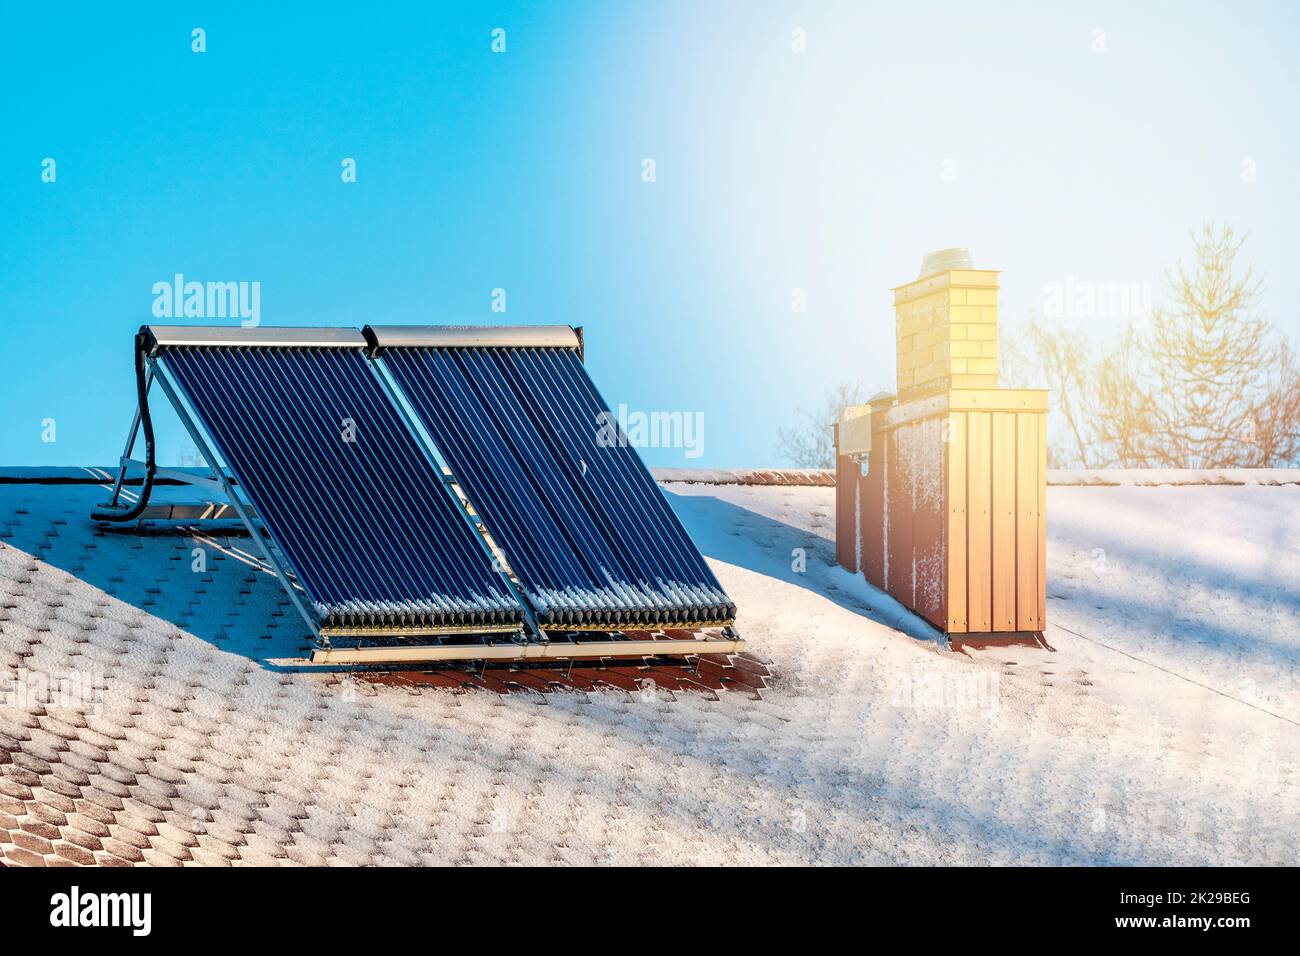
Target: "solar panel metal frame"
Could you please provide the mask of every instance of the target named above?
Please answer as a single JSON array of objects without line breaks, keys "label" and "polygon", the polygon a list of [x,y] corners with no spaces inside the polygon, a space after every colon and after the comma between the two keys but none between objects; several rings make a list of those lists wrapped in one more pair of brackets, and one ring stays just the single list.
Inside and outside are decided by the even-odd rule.
[{"label": "solar panel metal frame", "polygon": [[316,347],[333,348],[366,346],[367,340],[359,330],[346,327],[283,327],[261,326],[248,327],[206,326],[172,326],[150,325],[143,328],[148,338],[150,354],[155,357],[167,347],[206,346],[261,347]]},{"label": "solar panel metal frame", "polygon": [[581,350],[583,346],[583,329],[565,325],[510,326],[456,326],[366,325],[361,334],[372,346],[377,355],[387,348],[428,347],[439,348],[467,348],[490,347],[515,348],[571,348]]}]

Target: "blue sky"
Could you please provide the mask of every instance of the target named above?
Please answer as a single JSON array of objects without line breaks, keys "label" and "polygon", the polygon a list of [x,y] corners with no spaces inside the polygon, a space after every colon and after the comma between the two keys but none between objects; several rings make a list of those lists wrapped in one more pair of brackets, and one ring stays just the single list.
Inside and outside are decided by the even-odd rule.
[{"label": "blue sky", "polygon": [[[1294,3],[1099,5],[721,3],[377,4],[328,14],[282,4],[0,5],[0,301],[10,358],[0,386],[0,465],[106,464],[117,459],[132,409],[131,332],[152,318],[153,284],[181,272],[190,280],[260,282],[262,325],[407,323],[568,323],[587,327],[589,369],[613,405],[704,414],[703,456],[686,460],[684,449],[646,449],[652,465],[776,465],[776,429],[840,380],[887,386],[894,379],[891,287],[914,278],[924,252],[966,244],[980,267],[1003,269],[1002,316],[1010,324],[1041,305],[1050,282],[1153,283],[1188,246],[1186,230],[1208,219],[1227,220],[1250,235],[1244,254],[1267,279],[1262,312],[1300,339],[1300,182],[1298,19]],[[179,427],[165,424],[159,436],[163,461],[185,451]],[[343,158],[356,158],[357,182],[340,181]],[[206,29],[207,52],[191,52],[192,28]],[[491,312],[494,288],[506,289],[508,313]],[[491,52],[493,28],[506,30],[506,53]],[[56,160],[57,181],[41,182],[44,158]],[[655,159],[656,182],[642,182],[642,159]],[[793,289],[805,289],[807,311],[792,311]],[[56,442],[41,441],[45,418],[57,422]],[[806,53],[792,51],[793,30],[806,31]],[[1118,322],[1089,319],[1102,334]]]}]

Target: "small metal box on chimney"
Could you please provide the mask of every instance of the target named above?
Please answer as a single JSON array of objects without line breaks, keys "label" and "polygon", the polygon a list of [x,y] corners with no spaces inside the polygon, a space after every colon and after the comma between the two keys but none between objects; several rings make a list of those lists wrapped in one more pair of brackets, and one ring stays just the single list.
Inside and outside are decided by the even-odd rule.
[{"label": "small metal box on chimney", "polygon": [[948,249],[925,256],[918,279],[896,288],[897,394],[880,393],[866,405],[847,408],[835,428],[837,467],[837,560],[904,604],[947,634],[1039,633],[1045,628],[1046,564],[1046,390],[999,388],[997,370],[997,271],[974,269],[967,249]]}]

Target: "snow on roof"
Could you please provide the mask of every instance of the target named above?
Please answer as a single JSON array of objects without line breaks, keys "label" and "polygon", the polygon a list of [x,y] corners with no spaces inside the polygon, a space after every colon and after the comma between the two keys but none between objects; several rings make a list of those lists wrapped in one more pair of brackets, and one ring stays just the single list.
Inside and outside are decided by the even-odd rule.
[{"label": "snow on roof", "polygon": [[1276,468],[1262,469],[1134,469],[1070,470],[1048,469],[1048,485],[1136,486],[1245,485],[1300,485],[1300,469]]},{"label": "snow on roof", "polygon": [[[410,683],[393,686],[275,663],[304,649],[307,635],[274,579],[248,554],[249,540],[227,528],[194,537],[98,530],[86,519],[103,486],[0,481],[0,859],[8,863],[656,863],[1291,863],[1297,858],[1300,744],[1300,486],[1052,488],[1049,492],[1049,585],[1050,651],[1022,646],[950,653],[909,613],[833,563],[833,488],[815,486],[679,483],[666,486],[674,506],[742,612],[737,628],[778,676],[764,695],[680,693],[658,688],[546,694],[447,693]],[[160,487],[161,501],[194,496],[193,488]]]}]

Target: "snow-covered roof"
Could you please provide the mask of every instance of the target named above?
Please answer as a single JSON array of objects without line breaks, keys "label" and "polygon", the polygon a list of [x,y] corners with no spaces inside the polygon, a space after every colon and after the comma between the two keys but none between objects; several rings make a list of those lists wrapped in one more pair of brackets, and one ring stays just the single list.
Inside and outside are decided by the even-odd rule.
[{"label": "snow-covered roof", "polygon": [[[102,484],[0,479],[0,812],[0,859],[8,863],[904,863],[1289,863],[1297,859],[1300,743],[1300,486],[1053,487],[1049,492],[1049,651],[1025,646],[951,653],[910,613],[833,564],[833,487],[672,482],[666,486],[675,508],[742,612],[737,627],[776,678],[763,694],[683,690],[668,673],[589,686],[577,668],[571,693],[445,693],[437,677],[410,673],[364,679],[284,664],[305,649],[307,635],[280,588],[231,528],[191,535],[96,530],[86,515],[106,495]],[[162,486],[160,501],[192,499],[194,488]]]}]

